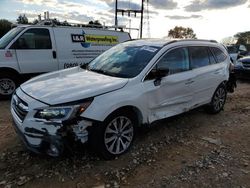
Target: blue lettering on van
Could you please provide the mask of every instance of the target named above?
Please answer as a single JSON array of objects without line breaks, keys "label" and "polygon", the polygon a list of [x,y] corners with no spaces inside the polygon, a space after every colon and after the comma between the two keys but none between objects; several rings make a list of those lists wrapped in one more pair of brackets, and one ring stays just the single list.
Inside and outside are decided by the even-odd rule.
[{"label": "blue lettering on van", "polygon": [[[87,48],[89,48],[91,45],[91,43],[85,42],[85,40],[84,41],[84,42],[81,43],[82,47]],[[82,33],[84,37],[84,39],[85,39],[85,33],[83,29]]]},{"label": "blue lettering on van", "polygon": [[89,48],[91,45],[91,43],[85,41],[85,33],[83,30],[82,34],[71,34],[71,38],[73,43],[80,43],[82,47],[87,48]]}]

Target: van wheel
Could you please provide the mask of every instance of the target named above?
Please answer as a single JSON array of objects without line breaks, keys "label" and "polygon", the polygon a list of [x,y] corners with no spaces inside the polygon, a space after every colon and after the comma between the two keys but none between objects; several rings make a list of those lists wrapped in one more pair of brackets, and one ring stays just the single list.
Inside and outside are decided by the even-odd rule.
[{"label": "van wheel", "polygon": [[131,145],[134,139],[135,135],[135,129],[136,119],[135,115],[130,112],[120,112],[112,115],[105,120],[104,123],[98,125],[94,125],[92,128],[90,136],[90,144],[92,148],[93,149],[105,159],[108,160],[114,159],[114,158],[127,152]]},{"label": "van wheel", "polygon": [[0,75],[0,99],[6,99],[10,98],[16,89],[18,85],[17,77],[13,74],[8,72],[1,72]]},{"label": "van wheel", "polygon": [[225,84],[221,84],[216,90],[212,98],[211,102],[207,107],[207,111],[212,114],[214,114],[218,113],[222,110],[223,110],[225,102],[226,102],[227,94],[227,92]]}]

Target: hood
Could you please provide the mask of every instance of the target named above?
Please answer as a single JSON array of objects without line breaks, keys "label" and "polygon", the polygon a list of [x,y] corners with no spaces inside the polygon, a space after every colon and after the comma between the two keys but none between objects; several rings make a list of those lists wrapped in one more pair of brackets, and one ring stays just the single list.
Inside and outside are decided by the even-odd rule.
[{"label": "hood", "polygon": [[100,74],[82,69],[79,67],[69,69],[50,73],[39,76],[32,79],[28,81],[21,85],[21,89],[27,94],[32,97],[45,103],[52,105],[70,102],[87,98],[91,97],[116,90],[121,88],[125,86],[129,79],[119,78],[113,77]]}]

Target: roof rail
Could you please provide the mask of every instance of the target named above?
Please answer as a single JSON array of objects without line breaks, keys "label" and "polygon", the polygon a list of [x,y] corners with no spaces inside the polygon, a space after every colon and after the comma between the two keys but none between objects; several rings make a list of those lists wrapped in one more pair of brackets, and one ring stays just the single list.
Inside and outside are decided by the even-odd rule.
[{"label": "roof rail", "polygon": [[177,40],[174,40],[166,42],[163,46],[165,46],[179,41]]},{"label": "roof rail", "polygon": [[178,41],[197,41],[206,42],[219,43],[215,40],[211,40],[203,39],[181,39]]}]

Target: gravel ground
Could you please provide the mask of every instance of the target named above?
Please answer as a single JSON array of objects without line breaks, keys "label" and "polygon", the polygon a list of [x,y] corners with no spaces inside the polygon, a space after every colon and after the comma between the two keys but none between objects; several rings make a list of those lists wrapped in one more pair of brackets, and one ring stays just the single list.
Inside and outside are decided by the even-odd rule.
[{"label": "gravel ground", "polygon": [[233,187],[246,188],[250,186],[250,83],[240,83],[235,93],[229,94],[225,108],[221,113],[214,115],[209,115],[201,108],[192,111],[178,116],[161,121],[151,127],[140,129],[134,144],[130,151],[124,155],[112,161],[105,161],[97,157],[87,149],[81,148],[72,155],[62,158],[51,158],[43,156],[38,156],[30,153],[22,146],[11,125],[11,119],[9,109],[9,101],[0,101],[0,187],[75,187],[79,188],[84,187],[227,187]]}]

